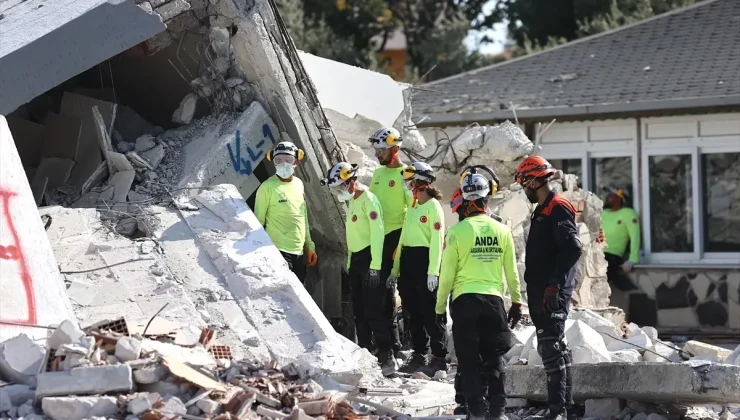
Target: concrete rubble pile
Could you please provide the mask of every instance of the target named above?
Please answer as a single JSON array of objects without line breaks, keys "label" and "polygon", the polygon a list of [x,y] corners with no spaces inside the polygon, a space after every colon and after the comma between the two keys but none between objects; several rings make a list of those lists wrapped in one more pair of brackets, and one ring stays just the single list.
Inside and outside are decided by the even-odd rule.
[{"label": "concrete rubble pile", "polygon": [[0,344],[3,377],[7,380],[8,372],[18,373],[14,381],[0,385],[0,417],[61,420],[105,419],[154,420],[174,418],[219,420],[264,418],[277,419],[352,419],[371,413],[366,406],[351,402],[346,392],[326,391],[316,382],[307,378],[300,368],[292,364],[279,368],[275,362],[266,363],[232,358],[230,347],[214,344],[214,331],[204,328],[198,343],[187,347],[174,344],[170,338],[141,334],[132,336],[125,333],[125,324],[118,320],[103,322],[82,330],[69,321],[62,322],[47,339],[43,347],[23,334]]},{"label": "concrete rubble pile", "polygon": [[[685,418],[719,418],[720,413],[726,414],[721,418],[731,418],[740,412],[740,371],[740,345],[734,351],[693,340],[680,344],[660,340],[654,327],[640,327],[632,323],[616,323],[588,309],[574,309],[567,320],[565,335],[573,355],[574,400],[579,403],[585,403],[585,417],[598,418],[645,419],[648,415],[672,417],[665,409],[684,410]],[[544,401],[547,395],[543,363],[537,351],[537,340],[534,326],[527,326],[514,331],[514,346],[505,356],[507,367],[506,387],[509,397]],[[535,415],[538,410],[529,408],[515,411],[521,417]],[[716,412],[709,410],[710,415],[700,409],[703,404],[718,407]]]}]

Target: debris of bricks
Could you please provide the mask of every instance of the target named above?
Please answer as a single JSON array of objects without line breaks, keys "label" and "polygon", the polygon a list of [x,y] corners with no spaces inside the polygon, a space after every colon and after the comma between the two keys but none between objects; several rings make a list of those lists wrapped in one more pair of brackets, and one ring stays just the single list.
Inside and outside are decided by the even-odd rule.
[{"label": "debris of bricks", "polygon": [[243,360],[232,360],[230,347],[214,344],[215,332],[205,328],[201,337],[203,342],[190,347],[173,344],[166,335],[153,339],[144,334],[129,335],[129,327],[123,319],[99,323],[82,331],[70,321],[63,321],[47,338],[45,349],[23,334],[0,344],[3,350],[0,370],[0,418],[68,420],[99,419],[152,420],[185,419],[243,420],[256,418],[306,420],[315,418],[328,419],[354,419],[371,414],[375,419],[383,417],[349,403],[346,392],[326,391],[316,382],[303,376],[293,364],[280,367],[275,362],[265,363]]}]

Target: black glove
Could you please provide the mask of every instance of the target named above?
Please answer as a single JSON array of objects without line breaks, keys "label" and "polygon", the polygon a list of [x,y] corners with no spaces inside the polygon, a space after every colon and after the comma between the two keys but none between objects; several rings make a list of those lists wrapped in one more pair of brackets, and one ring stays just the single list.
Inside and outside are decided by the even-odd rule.
[{"label": "black glove", "polygon": [[366,286],[370,288],[374,288],[378,286],[380,282],[380,275],[379,270],[371,269],[370,269],[367,277],[367,281]]},{"label": "black glove", "polygon": [[544,294],[543,303],[543,311],[555,312],[561,307],[559,300],[560,300],[559,293],[560,289],[556,286],[548,286],[545,290]]},{"label": "black glove", "polygon": [[512,329],[518,324],[522,317],[521,303],[512,303],[507,316],[507,321],[511,329]]},{"label": "black glove", "polygon": [[446,326],[447,322],[447,317],[446,313],[444,314],[436,314],[435,316],[435,320],[437,324],[438,325],[442,325]]}]

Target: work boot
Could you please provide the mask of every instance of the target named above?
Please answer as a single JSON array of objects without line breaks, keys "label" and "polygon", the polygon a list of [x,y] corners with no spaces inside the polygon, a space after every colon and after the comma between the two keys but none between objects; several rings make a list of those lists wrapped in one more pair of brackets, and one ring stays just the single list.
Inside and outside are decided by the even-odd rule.
[{"label": "work boot", "polygon": [[550,420],[568,420],[568,416],[566,410],[564,409],[557,410],[553,410],[551,409],[547,415],[546,414],[545,419]]},{"label": "work boot", "polygon": [[503,420],[507,418],[506,416],[504,407],[490,407],[489,405],[489,415],[487,416],[487,420]]},{"label": "work boot", "polygon": [[384,376],[390,376],[398,372],[398,365],[392,350],[388,350],[388,351],[380,353],[379,358],[379,362],[381,367],[381,371]]},{"label": "work boot", "polygon": [[408,373],[410,374],[416,372],[425,367],[429,364],[429,360],[427,355],[416,352],[414,352],[408,361],[399,371],[404,373]]},{"label": "work boot", "polygon": [[442,358],[433,356],[427,366],[420,368],[421,372],[432,378],[434,377],[437,371],[447,371],[448,367],[445,358]]},{"label": "work boot", "polygon": [[467,415],[466,419],[471,420],[486,420],[486,409],[485,404],[482,398],[476,400],[472,400],[467,402]]}]

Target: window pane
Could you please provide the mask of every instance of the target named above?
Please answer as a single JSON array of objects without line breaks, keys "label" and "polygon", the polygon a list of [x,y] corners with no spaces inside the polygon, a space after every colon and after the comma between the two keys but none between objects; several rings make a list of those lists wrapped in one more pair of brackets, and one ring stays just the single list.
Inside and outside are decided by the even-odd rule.
[{"label": "window pane", "polygon": [[702,154],[702,171],[704,215],[704,252],[740,252],[740,153]]},{"label": "window pane", "polygon": [[578,184],[579,188],[582,188],[582,161],[579,157],[578,159],[548,159],[555,169],[560,169],[566,174],[572,174],[578,176]]},{"label": "window pane", "polygon": [[604,199],[608,188],[612,186],[621,188],[625,188],[629,195],[629,197],[627,205],[632,206],[634,202],[634,192],[632,176],[632,157],[613,157],[611,158],[595,158],[591,159],[591,166],[592,182],[591,191],[599,195],[602,200]]},{"label": "window pane", "polygon": [[649,157],[648,162],[650,196],[651,240],[651,246],[652,252],[694,252],[693,231],[693,215],[692,160],[691,155],[657,155]]}]

